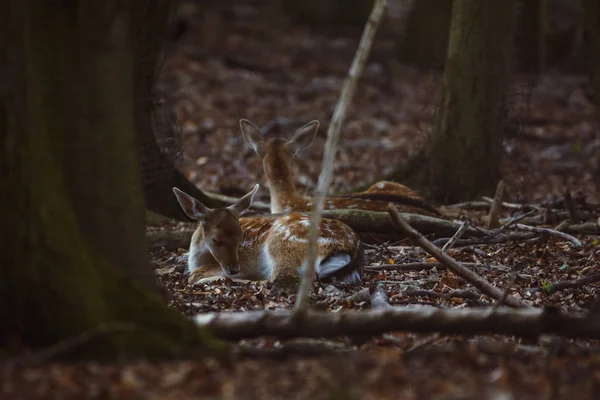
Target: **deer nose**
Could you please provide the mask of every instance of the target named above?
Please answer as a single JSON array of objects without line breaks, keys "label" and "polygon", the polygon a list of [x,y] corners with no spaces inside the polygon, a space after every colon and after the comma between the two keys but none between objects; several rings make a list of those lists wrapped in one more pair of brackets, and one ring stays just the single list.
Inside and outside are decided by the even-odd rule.
[{"label": "deer nose", "polygon": [[228,267],[228,273],[232,275],[238,274],[240,270],[240,266],[239,263],[235,263],[237,264],[229,264]]}]

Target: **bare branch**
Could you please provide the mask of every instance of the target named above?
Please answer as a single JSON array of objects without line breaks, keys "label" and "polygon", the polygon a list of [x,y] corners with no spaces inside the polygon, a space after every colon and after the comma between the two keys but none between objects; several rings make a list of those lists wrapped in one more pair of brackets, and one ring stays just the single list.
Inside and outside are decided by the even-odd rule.
[{"label": "bare branch", "polygon": [[[364,267],[366,271],[401,271],[399,272],[408,271],[421,271],[436,268],[444,267],[444,264],[439,262],[413,262],[415,263],[393,264],[387,264],[368,266]],[[464,267],[479,268],[490,268],[485,265],[478,263],[461,263]]]},{"label": "bare branch", "polygon": [[[499,289],[490,285],[487,281],[469,269],[463,266],[436,246],[415,230],[405,221],[404,221],[394,205],[390,203],[389,210],[390,214],[397,225],[404,233],[416,243],[420,245],[422,248],[441,262],[454,273],[467,281],[477,288],[483,293],[496,300],[503,299],[503,292]],[[526,304],[512,296],[508,296],[505,300],[506,304],[512,307],[528,307]]]},{"label": "bare branch", "polygon": [[594,274],[579,279],[559,282],[555,282],[549,285],[539,288],[533,290],[532,292],[536,292],[543,291],[550,294],[563,290],[573,288],[578,288],[585,285],[593,283],[600,282],[600,274]]},{"label": "bare branch", "polygon": [[368,335],[372,336],[395,331],[422,333],[439,332],[445,334],[493,334],[514,335],[531,338],[543,334],[555,334],[571,338],[600,339],[600,318],[587,318],[587,314],[575,313],[567,313],[554,309],[536,309],[532,308],[510,309],[503,307],[491,313],[489,307],[470,309],[456,309],[452,310],[421,306],[393,307],[358,312],[344,311],[335,313],[306,310],[303,314],[287,311],[277,311],[273,312],[261,311],[214,313],[199,314],[193,318],[199,327],[206,328],[220,338],[234,340],[264,336],[275,336],[283,338],[302,337],[325,337],[329,338],[352,335]]},{"label": "bare branch", "polygon": [[536,227],[522,224],[516,224],[516,228],[523,230],[531,231],[533,232],[542,233],[555,236],[568,241],[572,243],[575,248],[582,248],[583,244],[576,238],[566,233],[551,229],[547,228]]},{"label": "bare branch", "polygon": [[456,242],[456,241],[460,239],[465,231],[469,226],[469,221],[464,221],[460,227],[449,241],[442,247],[442,251],[445,252],[451,249]]},{"label": "bare branch", "polygon": [[386,0],[376,0],[364,30],[356,53],[331,120],[328,131],[325,146],[322,167],[314,197],[314,205],[309,236],[309,247],[306,265],[303,271],[303,277],[299,290],[296,302],[296,310],[305,310],[308,303],[308,297],[315,273],[317,253],[317,243],[325,200],[332,178],[335,155],[342,125],[348,108],[353,98],[358,79],[361,74],[369,54],[372,43],[386,6]]}]

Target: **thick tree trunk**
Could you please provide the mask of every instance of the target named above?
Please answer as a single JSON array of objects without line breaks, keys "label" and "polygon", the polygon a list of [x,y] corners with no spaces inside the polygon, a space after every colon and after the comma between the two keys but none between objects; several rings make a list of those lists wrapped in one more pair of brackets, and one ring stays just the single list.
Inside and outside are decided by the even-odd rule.
[{"label": "thick tree trunk", "polygon": [[[155,96],[154,85],[159,74],[162,63],[160,59],[164,42],[166,27],[172,1],[166,0],[133,0],[132,6],[138,11],[132,22],[135,44],[135,64],[136,73],[134,77],[136,102],[135,107],[136,114],[135,125],[140,138],[142,178],[146,207],[152,211],[168,217],[184,221],[190,220],[183,212],[172,193],[172,187],[177,187],[201,201],[209,207],[216,207],[224,205],[207,197],[180,172],[175,167],[172,159],[160,149],[155,135],[167,134],[178,134],[177,130],[173,127],[166,132],[156,132],[159,124],[152,125],[152,114],[163,111],[154,107],[158,102]],[[160,115],[153,115],[158,119]]]},{"label": "thick tree trunk", "polygon": [[117,335],[102,335],[73,351],[79,356],[149,355],[154,356],[173,355],[187,346],[204,342],[200,334],[190,322],[166,306],[152,289],[156,287],[155,275],[150,267],[144,233],[144,211],[134,123],[134,58],[131,20],[138,12],[133,4],[119,1],[49,2],[38,0],[9,0],[0,5],[0,48],[3,65],[0,90],[0,130],[2,137],[0,160],[1,225],[3,249],[0,258],[0,349],[17,340],[28,346],[40,346],[119,322],[132,323],[135,331]]},{"label": "thick tree trunk", "polygon": [[493,193],[499,177],[499,166],[501,157],[505,110],[505,99],[515,26],[516,0],[497,1],[493,0],[455,0],[453,8],[449,46],[444,75],[442,92],[434,127],[422,154],[413,161],[408,169],[395,178],[412,187],[422,188],[438,201],[451,202],[480,195]]}]

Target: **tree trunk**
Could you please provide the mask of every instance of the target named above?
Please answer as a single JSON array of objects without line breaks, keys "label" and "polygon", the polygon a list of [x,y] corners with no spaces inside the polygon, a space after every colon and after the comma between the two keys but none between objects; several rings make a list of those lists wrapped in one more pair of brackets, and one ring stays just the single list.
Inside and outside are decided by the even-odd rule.
[{"label": "tree trunk", "polygon": [[423,151],[405,170],[391,176],[410,186],[420,188],[438,201],[453,202],[483,194],[492,194],[499,178],[499,166],[502,153],[502,140],[504,125],[506,92],[515,26],[516,0],[499,1],[491,0],[456,0],[453,6],[449,46],[443,81],[443,87],[433,130]]},{"label": "tree trunk", "polygon": [[586,61],[588,73],[590,78],[594,99],[600,117],[600,3],[596,0],[583,0],[584,11],[584,28]]},{"label": "tree trunk", "polygon": [[413,64],[423,69],[436,68],[443,68],[447,53],[450,19],[453,2],[452,0],[419,0],[414,2],[409,16],[406,21],[406,28],[400,38],[397,49],[400,62]]},{"label": "tree trunk", "polygon": [[[584,39],[585,61],[591,85],[591,97],[594,101],[596,106],[596,113],[600,121],[600,3],[596,0],[583,0],[584,14]],[[594,166],[594,176],[597,187],[600,187],[600,151],[596,151],[595,157]]]},{"label": "tree trunk", "polygon": [[[173,161],[159,146],[156,140],[156,135],[172,135],[179,134],[174,127],[162,126],[162,130],[157,131],[161,124],[151,124],[153,113],[156,121],[163,115],[157,115],[164,111],[156,108],[158,101],[154,89],[154,85],[159,74],[162,63],[160,59],[166,33],[166,26],[172,2],[168,0],[132,0],[137,11],[132,22],[135,43],[134,47],[136,73],[134,77],[136,102],[135,107],[136,114],[135,125],[140,138],[142,178],[146,207],[154,212],[183,221],[190,221],[180,207],[175,197],[172,193],[172,187],[177,187],[201,201],[209,207],[216,207],[224,205],[205,196],[203,192],[190,182],[180,171],[175,168]],[[168,123],[176,121],[163,121]]]},{"label": "tree trunk", "polygon": [[144,233],[144,213],[134,120],[134,27],[133,18],[139,18],[139,3],[115,1],[53,2],[38,0],[9,0],[0,5],[0,48],[3,64],[0,92],[0,130],[2,137],[0,160],[0,201],[3,250],[0,257],[0,349],[19,342],[32,347],[48,345],[62,339],[122,322],[132,324],[133,332],[98,336],[64,356],[173,355],[190,346],[203,344],[201,333],[186,319],[163,304],[156,292],[156,279],[150,267]]}]

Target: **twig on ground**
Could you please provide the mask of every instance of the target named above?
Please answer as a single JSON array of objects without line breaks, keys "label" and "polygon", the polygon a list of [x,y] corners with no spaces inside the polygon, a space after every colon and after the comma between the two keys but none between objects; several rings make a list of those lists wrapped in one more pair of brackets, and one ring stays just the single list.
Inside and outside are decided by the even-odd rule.
[{"label": "twig on ground", "polygon": [[[514,241],[523,241],[528,240],[534,238],[538,238],[539,235],[535,233],[526,233],[512,232],[510,233],[493,235],[489,235],[485,237],[478,238],[462,239],[456,241],[453,247],[460,247],[478,245],[484,245],[497,244],[509,242]],[[433,242],[434,245],[439,246],[451,239],[447,238],[440,238]]]},{"label": "twig on ground", "polygon": [[470,223],[468,222],[470,221],[464,221],[456,232],[448,242],[442,247],[442,252],[446,252],[452,248],[456,241],[460,239],[465,231],[468,227]]},{"label": "twig on ground", "polygon": [[309,294],[315,273],[317,254],[317,240],[320,229],[325,200],[333,175],[334,160],[341,129],[348,108],[354,95],[358,79],[361,74],[369,54],[372,43],[386,6],[386,0],[376,0],[363,32],[359,45],[346,79],[339,99],[334,110],[327,134],[321,171],[314,197],[314,206],[311,218],[307,259],[303,271],[303,275],[295,305],[296,311],[305,311],[307,307]]},{"label": "twig on ground", "polygon": [[[521,222],[528,225],[539,225],[552,223],[569,218],[569,214],[568,211],[562,210],[545,210],[545,213],[543,213],[525,218],[523,218]],[[513,218],[507,218],[499,220],[503,224],[511,220]],[[548,218],[552,216],[554,218]]]},{"label": "twig on ground", "polygon": [[559,291],[567,289],[576,288],[589,284],[600,282],[600,274],[594,274],[589,276],[574,280],[557,282],[552,283],[548,285],[545,285],[539,288],[532,290],[533,293],[542,291],[548,294],[552,294]]},{"label": "twig on ground", "polygon": [[583,244],[576,238],[566,233],[547,228],[536,227],[522,224],[519,223],[515,225],[517,229],[525,230],[540,233],[542,233],[555,236],[565,240],[571,242],[575,248],[582,248]]},{"label": "twig on ground", "polygon": [[499,216],[502,208],[502,201],[504,194],[504,181],[500,180],[497,185],[495,194],[490,211],[488,215],[487,228],[490,229],[494,229],[500,226],[499,220]]},{"label": "twig on ground", "polygon": [[[390,214],[397,225],[407,236],[422,247],[422,248],[441,262],[450,270],[470,283],[483,293],[494,299],[498,300],[503,297],[502,291],[497,288],[492,286],[484,279],[469,269],[465,267],[448,255],[442,251],[418,232],[411,227],[406,221],[404,221],[394,205],[390,203],[389,208]],[[506,304],[512,307],[528,307],[526,304],[509,295],[505,300]]]},{"label": "twig on ground", "polygon": [[203,313],[194,317],[196,324],[223,339],[236,340],[266,336],[274,336],[283,338],[302,337],[331,338],[352,335],[379,335],[387,332],[400,331],[419,333],[431,333],[472,335],[477,334],[497,334],[533,337],[543,334],[555,334],[571,338],[600,339],[600,318],[588,318],[586,313],[568,313],[555,309],[539,309],[531,308],[511,309],[502,307],[490,314],[488,307],[469,309],[444,309],[420,306],[411,307],[395,307],[357,312],[345,311],[334,313],[308,310],[300,317],[292,311],[281,310],[273,312],[261,311],[239,312]]},{"label": "twig on ground", "polygon": [[[520,204],[516,203],[502,202],[501,204],[503,208],[522,210],[520,209],[525,209],[529,207],[536,209],[541,209],[541,206],[537,204]],[[494,199],[484,196],[482,196],[482,199],[490,204],[493,204]]]},{"label": "twig on ground", "polygon": [[[368,266],[365,267],[365,271],[397,271],[401,272],[406,271],[421,271],[436,268],[443,268],[444,264],[440,262],[413,262],[415,263],[395,264],[387,264]],[[480,268],[485,269],[489,269],[490,267],[483,264],[477,263],[460,263],[464,266],[476,269]]]},{"label": "twig on ground", "polygon": [[[431,290],[413,289],[408,289],[401,292],[401,296],[408,297],[421,297],[423,296],[437,298],[443,298],[447,299],[452,298],[462,298],[475,301],[480,305],[486,304],[481,301],[482,295],[472,291],[464,290],[453,290],[449,292],[436,292]],[[394,301],[391,302],[394,304]]]},{"label": "twig on ground", "polygon": [[518,215],[513,217],[501,226],[496,232],[502,232],[506,230],[515,224],[521,221],[537,211],[538,210],[532,210],[528,212],[521,215]]},{"label": "twig on ground", "polygon": [[446,208],[450,208],[471,209],[489,209],[491,206],[489,202],[483,201],[471,201],[467,202],[463,202],[444,206]]}]

